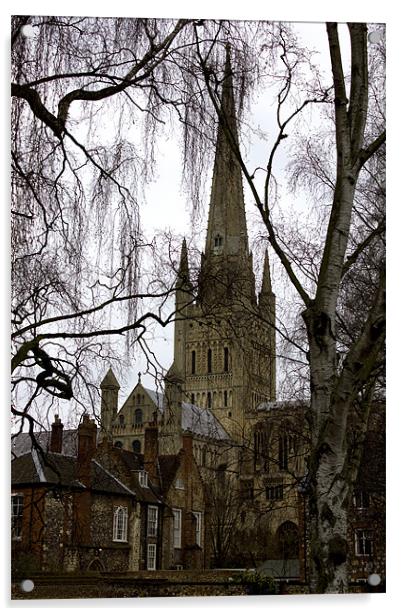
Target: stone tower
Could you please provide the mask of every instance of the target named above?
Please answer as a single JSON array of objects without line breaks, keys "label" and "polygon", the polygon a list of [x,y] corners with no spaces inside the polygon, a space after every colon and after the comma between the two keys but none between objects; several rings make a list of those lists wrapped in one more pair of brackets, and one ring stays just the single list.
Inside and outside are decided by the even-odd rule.
[{"label": "stone tower", "polygon": [[252,256],[249,249],[241,169],[231,146],[239,143],[230,60],[228,53],[221,95],[222,116],[218,124],[216,147],[205,250],[201,258],[197,301],[192,301],[186,242],[183,243],[177,282],[176,307],[179,318],[175,324],[174,361],[168,374],[183,385],[183,401],[192,403],[201,408],[210,408],[232,437],[241,437],[245,428],[245,416],[261,402],[275,399],[275,298],[272,292],[267,252],[265,258],[262,287],[257,302]]},{"label": "stone tower", "polygon": [[110,367],[100,385],[101,393],[101,426],[102,434],[110,437],[112,430],[112,424],[116,417],[118,410],[118,395],[120,386],[112,369]]}]

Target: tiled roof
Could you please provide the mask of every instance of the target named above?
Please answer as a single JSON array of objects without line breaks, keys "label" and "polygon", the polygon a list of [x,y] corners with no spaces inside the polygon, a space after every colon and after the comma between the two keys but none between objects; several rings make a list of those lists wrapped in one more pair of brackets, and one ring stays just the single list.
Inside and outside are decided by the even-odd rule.
[{"label": "tiled roof", "polygon": [[182,403],[182,429],[193,433],[194,434],[217,440],[226,440],[230,438],[229,436],[221,424],[209,409],[202,409],[194,405],[187,403]]},{"label": "tiled roof", "polygon": [[308,400],[279,400],[277,401],[263,402],[258,405],[256,410],[259,411],[285,410],[290,408],[295,409],[300,409],[305,408],[309,404]]},{"label": "tiled roof", "polygon": [[159,469],[161,485],[162,493],[166,493],[173,481],[179,468],[180,464],[180,457],[177,455],[159,455],[158,458]]},{"label": "tiled roof", "polygon": [[[13,436],[12,435],[11,444],[12,458],[30,452],[32,448],[32,441],[29,433],[23,432]],[[77,429],[63,429],[62,449],[61,453],[67,456],[76,456],[78,449]],[[51,432],[43,430],[45,431],[34,433],[35,438],[45,453],[49,452]],[[98,429],[97,434],[99,440],[100,430]]]},{"label": "tiled roof", "polygon": [[[76,476],[76,458],[55,453],[48,453],[44,458],[36,449],[13,460],[11,466],[11,477],[13,486],[36,484],[43,484],[58,485],[69,488],[84,488],[83,484],[79,482]],[[94,459],[91,463],[91,491],[136,496],[131,490],[105,469],[97,462]]]},{"label": "tiled roof", "polygon": [[161,412],[163,412],[164,404],[164,400],[165,400],[163,392],[156,392],[150,389],[144,387],[144,389],[155,405],[160,411]]},{"label": "tiled roof", "polygon": [[114,453],[118,456],[128,470],[132,472],[130,483],[137,496],[138,501],[149,503],[159,503],[161,502],[156,489],[148,478],[148,487],[146,488],[140,485],[138,471],[143,470],[144,468],[144,458],[143,454],[139,454],[118,448],[114,448]]}]

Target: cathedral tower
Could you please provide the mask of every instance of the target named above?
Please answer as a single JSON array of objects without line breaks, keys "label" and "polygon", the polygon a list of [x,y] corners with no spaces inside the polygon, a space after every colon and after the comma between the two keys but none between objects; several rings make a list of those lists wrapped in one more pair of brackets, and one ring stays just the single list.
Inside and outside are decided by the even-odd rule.
[{"label": "cathedral tower", "polygon": [[179,378],[183,388],[183,400],[203,409],[210,408],[232,437],[240,437],[244,432],[246,414],[256,408],[259,402],[275,399],[275,298],[271,288],[268,254],[265,258],[262,287],[257,303],[252,257],[249,249],[241,168],[232,146],[238,147],[239,142],[230,58],[228,52],[221,94],[221,112],[218,124],[216,147],[205,248],[202,257],[198,283],[199,289],[197,302],[191,300],[186,244],[183,242],[176,297],[177,320],[175,324],[175,352],[173,364],[168,374]]}]

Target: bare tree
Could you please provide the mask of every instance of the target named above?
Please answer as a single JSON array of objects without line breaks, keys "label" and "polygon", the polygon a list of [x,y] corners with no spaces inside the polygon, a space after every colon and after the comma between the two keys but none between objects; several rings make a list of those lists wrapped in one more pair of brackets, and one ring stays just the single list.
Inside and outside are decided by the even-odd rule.
[{"label": "bare tree", "polygon": [[[165,326],[174,316],[166,307],[166,300],[174,291],[174,287],[160,286],[153,275],[146,276],[139,262],[152,258],[153,245],[142,236],[139,214],[141,188],[151,176],[154,162],[153,143],[160,128],[166,124],[170,108],[183,112],[182,90],[176,89],[176,78],[186,60],[186,21],[47,17],[13,17],[12,27],[12,365],[15,417],[28,417],[32,429],[33,406],[50,409],[57,399],[97,404],[97,393],[91,384],[96,376],[96,365],[116,357],[113,338],[126,334],[127,349],[144,334],[148,325],[155,321]],[[135,142],[132,129],[139,125],[143,131],[142,145]]]},{"label": "bare tree", "polygon": [[[69,17],[17,17],[12,18],[12,364],[15,417],[28,417],[34,405],[51,407],[58,400],[75,398],[78,405],[85,394],[90,403],[96,394],[90,385],[97,362],[116,357],[116,340],[125,335],[127,350],[133,348],[152,322],[164,326],[174,318],[166,300],[175,290],[159,284],[160,278],[147,274],[145,265],[153,258],[151,241],[143,236],[140,220],[141,189],[152,176],[155,160],[154,144],[174,116],[183,129],[183,148],[193,170],[202,166],[204,159],[198,155],[197,139],[209,144],[214,137],[214,126],[201,132],[196,120],[203,110],[212,118],[203,98],[201,74],[194,57],[194,28],[213,45],[221,32],[231,33],[245,51],[253,49],[241,40],[242,26],[234,23],[190,20],[116,19]],[[199,202],[203,183],[187,177],[194,204]],[[244,80],[244,91],[251,82]]]}]

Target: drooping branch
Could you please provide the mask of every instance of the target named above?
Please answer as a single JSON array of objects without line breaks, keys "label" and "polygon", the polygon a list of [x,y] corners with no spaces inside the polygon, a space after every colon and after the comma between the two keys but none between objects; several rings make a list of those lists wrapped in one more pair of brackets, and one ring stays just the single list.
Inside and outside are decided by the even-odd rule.
[{"label": "drooping branch", "polygon": [[375,238],[384,233],[385,229],[385,220],[383,219],[366,237],[355,249],[347,258],[343,266],[342,273],[342,277],[346,276],[345,275],[356,262],[359,257],[366,249],[372,242]]}]

